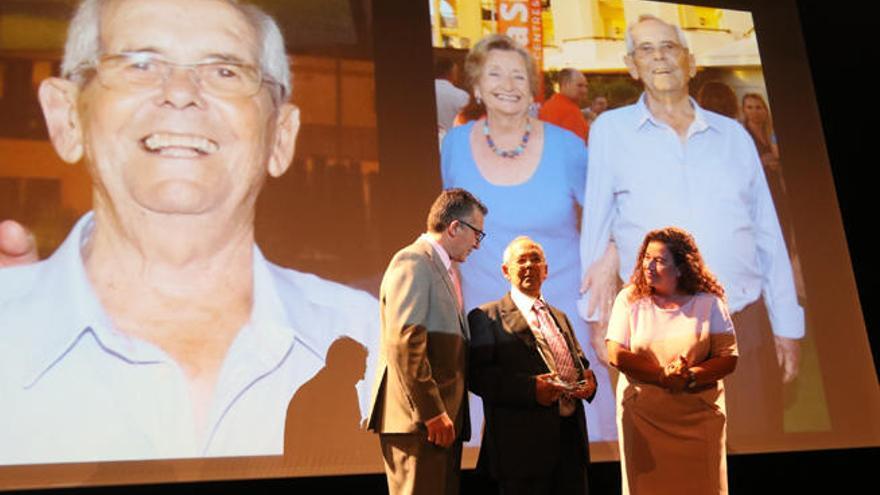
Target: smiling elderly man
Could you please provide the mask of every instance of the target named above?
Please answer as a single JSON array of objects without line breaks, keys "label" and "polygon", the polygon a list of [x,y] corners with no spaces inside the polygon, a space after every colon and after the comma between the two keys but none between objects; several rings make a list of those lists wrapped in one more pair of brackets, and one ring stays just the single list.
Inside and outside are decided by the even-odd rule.
[{"label": "smiling elderly man", "polygon": [[[717,275],[728,296],[741,353],[736,373],[726,378],[731,446],[750,437],[760,442],[782,433],[783,382],[792,380],[797,372],[799,340],[804,334],[804,313],[798,302],[789,257],[758,154],[747,132],[737,121],[703,109],[688,94],[688,83],[696,72],[696,64],[681,30],[655,17],[643,15],[626,32],[627,53],[624,60],[632,77],[644,84],[645,91],[636,104],[603,113],[592,126],[581,242],[582,262],[588,275],[596,273],[591,264],[600,265],[612,237],[620,255],[619,274],[625,281],[636,262],[638,249],[646,232],[672,224],[693,232],[707,263]],[[604,328],[592,339],[594,347],[604,345]],[[601,297],[587,292],[586,297]]]},{"label": "smiling elderly man", "polygon": [[477,470],[486,470],[497,480],[502,494],[588,494],[587,470],[589,462],[588,436],[582,399],[592,401],[596,391],[596,378],[576,338],[571,324],[564,312],[548,304],[540,291],[550,272],[542,246],[525,235],[511,241],[504,251],[502,273],[510,283],[510,291],[499,300],[487,303],[471,311],[468,316],[470,331],[469,386],[483,401],[485,424]]},{"label": "smiling elderly man", "polygon": [[266,175],[281,176],[291,163],[299,122],[298,109],[289,103],[290,81],[283,41],[275,21],[255,8],[225,0],[84,0],[71,23],[60,77],[43,80],[39,93],[51,140],[60,158],[73,164],[83,160],[93,181],[93,211],[81,219],[55,254],[43,263],[0,271],[0,456],[0,464],[41,463],[210,456],[282,454],[286,406],[297,388],[323,366],[324,353],[334,339],[345,333],[364,343],[378,332],[376,301],[367,294],[270,264],[254,243],[254,206]]}]

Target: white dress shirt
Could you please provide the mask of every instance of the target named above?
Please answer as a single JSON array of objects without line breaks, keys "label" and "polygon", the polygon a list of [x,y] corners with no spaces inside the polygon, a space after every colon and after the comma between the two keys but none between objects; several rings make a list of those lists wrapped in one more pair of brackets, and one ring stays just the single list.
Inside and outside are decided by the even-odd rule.
[{"label": "white dress shirt", "polygon": [[[278,455],[283,453],[285,417],[289,401],[298,388],[323,367],[328,346],[344,334],[376,351],[378,302],[369,294],[269,263],[255,245],[253,253],[254,298],[251,318],[233,341],[221,369],[208,414],[207,431],[198,435],[186,378],[182,369],[160,348],[116,331],[87,278],[80,251],[93,226],[92,213],[81,219],[61,246],[50,258],[35,265],[0,270],[0,465],[223,456]],[[358,383],[361,411],[367,410],[370,384]]]},{"label": "white dress shirt", "polygon": [[[581,236],[581,256],[584,271],[604,253],[610,237],[616,242],[620,259],[620,277],[627,281],[635,266],[638,249],[647,231],[668,226],[678,226],[692,233],[708,267],[724,286],[731,311],[735,313],[763,295],[774,334],[798,339],[804,335],[804,314],[798,303],[788,254],[762,167],[753,142],[743,127],[736,121],[702,109],[691,99],[695,114],[684,140],[667,124],[654,117],[646,106],[644,93],[636,104],[605,112],[593,124],[590,135],[589,162]],[[587,293],[579,303],[580,314],[585,318],[589,298]]]}]

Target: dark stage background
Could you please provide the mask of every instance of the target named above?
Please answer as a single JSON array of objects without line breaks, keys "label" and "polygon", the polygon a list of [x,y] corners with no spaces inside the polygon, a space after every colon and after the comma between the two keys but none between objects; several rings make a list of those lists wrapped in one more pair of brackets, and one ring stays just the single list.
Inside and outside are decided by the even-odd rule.
[{"label": "dark stage background", "polygon": [[[880,66],[880,54],[876,53],[877,7],[865,7],[860,3],[837,3],[818,0],[797,0],[800,25],[778,26],[795,35],[801,30],[805,42],[850,254],[876,369],[880,348],[880,338],[875,331],[880,311],[873,301],[878,295],[878,258],[875,247],[875,196],[876,158],[869,152],[868,139],[878,132],[876,82],[869,72]],[[792,493],[814,489],[830,482],[834,493],[857,493],[874,484],[876,475],[871,468],[880,465],[880,448],[730,456],[729,461],[729,480],[731,494]],[[382,475],[351,476],[179,484],[34,491],[28,493],[99,494],[123,493],[130,494],[218,494],[247,492],[270,493],[387,493]],[[597,463],[590,468],[593,494],[620,493],[619,465],[615,463]],[[413,60],[411,51],[426,51],[431,48],[407,42],[406,32],[393,39],[375,39],[376,50],[393,50],[406,59]],[[469,470],[463,474],[463,493],[493,493],[493,486]],[[392,18],[395,29],[407,25],[404,13],[408,8],[394,8],[389,5],[409,3],[379,0],[375,8],[397,11],[401,17]],[[397,85],[405,85],[405,81],[382,81],[382,67],[377,65],[377,100],[380,107],[384,93]],[[379,150],[389,136],[382,136],[380,125]],[[858,398],[851,398],[852,407],[858,407]],[[377,25],[375,33],[384,31]]]}]

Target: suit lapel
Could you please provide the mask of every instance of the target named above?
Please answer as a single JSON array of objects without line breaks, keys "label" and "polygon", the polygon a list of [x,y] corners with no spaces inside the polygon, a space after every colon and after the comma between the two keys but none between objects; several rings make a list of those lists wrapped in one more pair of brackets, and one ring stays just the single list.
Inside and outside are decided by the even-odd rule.
[{"label": "suit lapel", "polygon": [[537,348],[537,343],[530,327],[524,316],[516,306],[508,292],[500,301],[500,314],[504,329],[514,335],[525,343],[529,348]]},{"label": "suit lapel", "polygon": [[[449,296],[457,308],[458,306],[457,298],[454,285],[448,272],[442,261],[439,257],[430,243],[426,241],[419,241],[427,257],[431,260],[431,264],[436,273],[443,281],[448,291]],[[462,332],[465,338],[469,340],[469,330],[466,318],[464,317],[463,308],[459,308],[458,317]]]}]

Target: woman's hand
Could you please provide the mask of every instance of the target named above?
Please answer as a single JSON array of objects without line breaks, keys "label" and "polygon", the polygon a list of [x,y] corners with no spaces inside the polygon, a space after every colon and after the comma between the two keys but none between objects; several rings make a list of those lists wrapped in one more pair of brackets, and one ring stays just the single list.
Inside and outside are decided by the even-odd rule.
[{"label": "woman's hand", "polygon": [[686,372],[689,366],[686,357],[682,355],[680,356],[666,365],[664,371],[667,376],[681,374]]},{"label": "woman's hand", "polygon": [[675,393],[685,390],[691,378],[688,362],[684,356],[680,356],[667,364],[664,368],[659,380],[661,386]]}]

